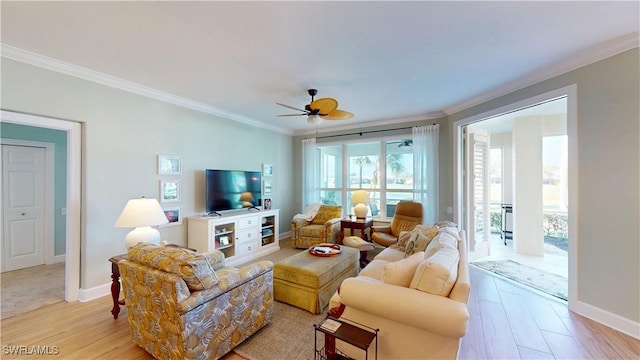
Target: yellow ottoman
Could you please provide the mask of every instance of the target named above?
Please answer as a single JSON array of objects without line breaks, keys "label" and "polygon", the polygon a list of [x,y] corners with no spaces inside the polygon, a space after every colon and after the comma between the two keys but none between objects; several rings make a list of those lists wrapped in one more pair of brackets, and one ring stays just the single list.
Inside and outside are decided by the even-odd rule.
[{"label": "yellow ottoman", "polygon": [[330,299],[345,278],[357,276],[359,269],[359,251],[350,247],[341,246],[342,253],[338,255],[329,257],[322,257],[311,255],[308,251],[304,251],[275,264],[273,269],[274,285],[274,296],[276,300],[304,309],[315,314],[320,314],[328,304]]}]

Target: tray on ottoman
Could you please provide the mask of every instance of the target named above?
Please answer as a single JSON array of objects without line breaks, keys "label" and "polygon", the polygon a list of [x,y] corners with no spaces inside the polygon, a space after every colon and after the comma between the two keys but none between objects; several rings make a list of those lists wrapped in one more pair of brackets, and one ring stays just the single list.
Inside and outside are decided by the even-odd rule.
[{"label": "tray on ottoman", "polygon": [[274,296],[276,300],[301,308],[316,314],[321,313],[328,304],[331,297],[344,279],[358,275],[359,269],[359,252],[355,249],[341,246],[342,251],[338,256],[320,257],[312,255],[307,251],[294,255],[274,265]]}]

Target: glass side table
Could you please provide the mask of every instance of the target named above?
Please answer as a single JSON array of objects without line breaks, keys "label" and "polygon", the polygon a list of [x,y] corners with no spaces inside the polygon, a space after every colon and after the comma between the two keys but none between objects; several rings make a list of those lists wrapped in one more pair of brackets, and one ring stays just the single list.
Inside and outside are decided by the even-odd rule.
[{"label": "glass side table", "polygon": [[[364,325],[345,319],[337,319],[329,317],[324,319],[318,324],[314,324],[314,360],[334,360],[351,359],[340,352],[336,347],[336,338],[360,349],[365,352],[365,359],[368,359],[369,352],[369,348],[375,339],[375,359],[377,360],[378,345],[377,336],[379,329],[374,329]],[[334,330],[329,328],[328,323],[339,324],[338,328]],[[318,343],[318,336],[324,336],[324,345]],[[322,347],[318,348],[319,344]]]}]

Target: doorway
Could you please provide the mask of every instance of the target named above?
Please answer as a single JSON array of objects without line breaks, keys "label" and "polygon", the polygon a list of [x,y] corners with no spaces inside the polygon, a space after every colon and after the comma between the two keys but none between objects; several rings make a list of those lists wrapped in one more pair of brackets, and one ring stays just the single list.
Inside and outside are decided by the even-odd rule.
[{"label": "doorway", "polygon": [[[532,260],[526,265],[534,265],[546,271],[563,275],[568,279],[565,291],[569,298],[570,308],[572,292],[575,288],[575,241],[569,234],[575,234],[575,209],[570,200],[578,198],[575,189],[571,189],[568,179],[577,175],[577,164],[571,164],[571,158],[576,158],[578,152],[573,143],[577,127],[577,119],[575,115],[575,86],[570,86],[466,119],[454,123],[456,172],[455,178],[458,191],[455,195],[456,210],[454,216],[468,233],[470,260],[503,256],[519,257],[517,261]],[[564,226],[556,226],[564,237],[564,248],[571,250],[559,264],[547,262],[558,254],[546,255],[545,250],[548,246],[545,241],[549,234],[549,218],[564,218]],[[555,160],[564,163],[564,175],[552,169],[543,153],[543,142],[546,153],[549,141],[558,143],[557,139],[563,137],[564,155]],[[481,156],[473,157],[474,139],[469,136],[480,129],[489,133],[488,143]],[[501,222],[504,208],[512,210],[513,239],[504,236]],[[476,232],[491,229],[488,244],[477,243]],[[550,193],[554,194],[556,200],[562,198],[564,203],[559,206],[557,201],[550,205],[548,199]],[[482,190],[475,185],[479,173],[483,173]],[[469,162],[483,171],[470,171]],[[483,194],[482,201],[477,200],[478,194]],[[555,207],[549,217],[549,206]],[[479,226],[470,220],[484,222]],[[564,186],[564,190],[557,191],[559,185]],[[555,191],[548,191],[551,183]],[[566,223],[570,217],[573,223]],[[533,145],[538,150],[531,151]],[[474,247],[481,251],[475,252]]]},{"label": "doorway", "polygon": [[65,267],[64,276],[65,288],[64,295],[65,301],[74,301],[78,300],[80,284],[80,245],[81,173],[81,127],[80,123],[7,111],[0,111],[0,118],[2,122],[24,125],[41,128],[61,130],[66,132],[67,167],[66,176],[66,211],[65,222],[66,226],[64,263]]}]

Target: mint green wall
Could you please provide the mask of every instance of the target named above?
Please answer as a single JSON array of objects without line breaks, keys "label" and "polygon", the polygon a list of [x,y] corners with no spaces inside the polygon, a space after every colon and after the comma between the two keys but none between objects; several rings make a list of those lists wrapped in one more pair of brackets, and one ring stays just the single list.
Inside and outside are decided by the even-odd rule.
[{"label": "mint green wall", "polygon": [[639,50],[636,48],[525,88],[450,116],[451,123],[541,94],[575,84],[577,85],[577,137],[568,141],[577,141],[578,155],[578,212],[577,255],[578,269],[577,280],[578,300],[635,322],[640,322],[640,231],[639,223],[640,215],[640,71]]},{"label": "mint green wall", "polygon": [[[114,224],[128,200],[142,196],[158,199],[160,181],[173,179],[182,181],[182,200],[178,203],[160,204],[164,206],[180,206],[184,216],[200,215],[204,213],[204,169],[209,168],[222,168],[246,170],[260,170],[263,163],[273,164],[274,178],[273,208],[280,209],[280,233],[289,231],[291,219],[295,213],[292,205],[291,136],[244,124],[120,90],[78,78],[15,61],[1,58],[1,102],[3,109],[58,119],[80,122],[82,126],[81,258],[80,285],[84,290],[110,283],[110,268],[108,257],[125,252],[124,238],[131,229],[116,228]],[[157,158],[158,154],[171,154],[183,156],[183,174],[179,176],[157,175]],[[182,225],[168,226],[159,228],[163,240],[182,245],[187,245],[187,220]]]},{"label": "mint green wall", "polygon": [[54,255],[65,255],[66,220],[62,213],[62,209],[66,207],[66,190],[67,152],[67,137],[66,132],[58,130],[40,128],[8,123],[0,123],[0,137],[4,138],[52,143],[54,144],[54,161],[55,165],[54,176],[54,236],[55,242]]}]

